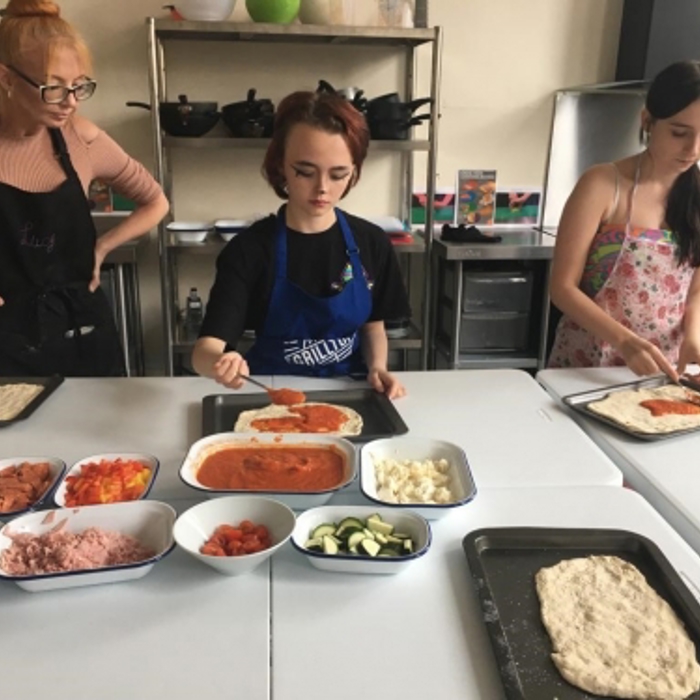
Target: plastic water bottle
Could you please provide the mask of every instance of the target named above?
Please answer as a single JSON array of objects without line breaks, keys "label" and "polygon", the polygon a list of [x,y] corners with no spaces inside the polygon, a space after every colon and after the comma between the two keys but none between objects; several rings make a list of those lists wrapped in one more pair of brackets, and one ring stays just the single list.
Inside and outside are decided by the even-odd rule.
[{"label": "plastic water bottle", "polygon": [[203,320],[203,304],[196,287],[192,287],[186,301],[185,324],[185,333],[188,340],[195,340],[198,336]]}]

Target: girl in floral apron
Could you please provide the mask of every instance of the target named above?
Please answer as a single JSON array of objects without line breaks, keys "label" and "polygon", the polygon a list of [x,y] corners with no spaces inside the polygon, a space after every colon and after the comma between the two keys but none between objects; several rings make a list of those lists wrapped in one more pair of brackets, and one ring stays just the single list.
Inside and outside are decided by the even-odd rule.
[{"label": "girl in floral apron", "polygon": [[628,365],[638,376],[664,372],[676,380],[688,363],[700,361],[700,216],[700,173],[696,162],[700,159],[700,62],[686,61],[670,65],[655,78],[648,93],[641,121],[646,148],[641,154],[613,163],[593,167],[583,175],[567,203],[558,230],[551,281],[551,300],[563,313],[549,360],[549,367],[582,367]]}]

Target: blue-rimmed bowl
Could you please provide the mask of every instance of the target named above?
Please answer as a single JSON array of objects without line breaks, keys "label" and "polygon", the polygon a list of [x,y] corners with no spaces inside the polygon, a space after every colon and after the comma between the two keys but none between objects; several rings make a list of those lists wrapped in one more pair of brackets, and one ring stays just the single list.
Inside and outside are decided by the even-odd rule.
[{"label": "blue-rimmed bowl", "polygon": [[[429,523],[421,516],[414,512],[369,506],[349,506],[331,505],[310,509],[298,515],[296,525],[291,540],[293,547],[308,558],[309,562],[316,568],[333,572],[357,574],[398,574],[429,551],[432,539]],[[392,557],[374,557],[363,555],[327,554],[306,549],[305,544],[311,536],[311,532],[318,526],[324,524],[339,524],[344,518],[355,517],[364,521],[372,514],[377,514],[397,531],[410,535],[414,544],[414,552],[408,555]]]},{"label": "blue-rimmed bowl", "polygon": [[[319,506],[329,501],[331,497],[354,481],[357,475],[357,458],[355,446],[346,439],[327,435],[312,434],[234,433],[216,433],[199,440],[192,445],[180,469],[180,478],[188,486],[208,497],[215,497],[227,495],[257,495],[275,499],[295,510],[299,510]],[[198,478],[199,468],[207,456],[222,449],[235,448],[263,448],[267,447],[284,448],[285,446],[333,449],[343,457],[343,474],[339,483],[332,488],[319,491],[296,491],[237,489],[219,490],[203,485]]]},{"label": "blue-rimmed bowl", "polygon": [[160,465],[159,460],[153,456],[145,453],[141,453],[119,452],[121,453],[106,453],[93,455],[82,459],[72,465],[63,478],[56,489],[53,500],[57,507],[67,507],[65,501],[68,476],[78,476],[81,472],[83,465],[105,461],[115,461],[119,459],[126,461],[136,461],[141,463],[150,469],[151,473],[148,481],[142,493],[137,500],[141,500],[146,498],[150,492],[155,481]]},{"label": "blue-rimmed bowl", "polygon": [[[409,509],[429,520],[437,520],[451,512],[455,508],[465,505],[475,497],[477,489],[464,450],[460,447],[450,442],[414,436],[404,436],[374,440],[362,446],[360,454],[360,488],[365,497],[383,507],[400,510]],[[378,492],[375,467],[375,461],[392,460],[400,462],[415,461],[424,462],[428,460],[436,461],[444,458],[449,464],[450,489],[453,497],[449,502],[439,504],[416,501],[397,503],[382,498]]]},{"label": "blue-rimmed bowl", "polygon": [[[174,548],[173,529],[177,514],[169,505],[155,501],[134,501],[104,505],[97,505],[66,509],[59,509],[28,513],[17,518],[0,529],[0,578],[13,582],[25,590],[35,592],[133,580],[145,576],[159,560],[166,556]],[[108,567],[31,575],[14,575],[4,570],[1,564],[3,551],[12,545],[12,540],[7,533],[39,535],[45,534],[60,526],[68,532],[79,533],[92,527],[132,536],[155,552],[153,556],[140,562]]]},{"label": "blue-rimmed bowl", "polygon": [[41,463],[48,463],[51,477],[50,483],[42,495],[36,500],[25,508],[12,511],[0,511],[0,516],[5,520],[10,519],[31,511],[41,506],[49,499],[64,475],[66,470],[66,464],[61,459],[50,457],[16,457],[0,459],[0,472],[9,467],[14,466],[18,466],[24,463],[34,464]]}]

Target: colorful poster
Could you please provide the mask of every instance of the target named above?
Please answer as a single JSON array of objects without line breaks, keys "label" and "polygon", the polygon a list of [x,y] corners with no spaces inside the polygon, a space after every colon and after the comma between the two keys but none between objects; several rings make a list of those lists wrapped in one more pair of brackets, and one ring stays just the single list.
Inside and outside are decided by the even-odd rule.
[{"label": "colorful poster", "polygon": [[[433,215],[434,223],[441,225],[445,223],[453,223],[455,215],[455,189],[440,188],[434,193],[433,202]],[[411,225],[417,225],[425,224],[426,219],[427,201],[427,195],[424,189],[421,191],[414,191],[412,195],[411,212]]]},{"label": "colorful poster", "polygon": [[540,217],[541,192],[538,188],[525,187],[500,190],[496,192],[496,207],[494,220],[495,226],[511,226],[515,227],[530,226],[538,226]]},{"label": "colorful poster", "polygon": [[494,222],[496,182],[496,170],[458,170],[457,193],[456,224],[491,226]]}]

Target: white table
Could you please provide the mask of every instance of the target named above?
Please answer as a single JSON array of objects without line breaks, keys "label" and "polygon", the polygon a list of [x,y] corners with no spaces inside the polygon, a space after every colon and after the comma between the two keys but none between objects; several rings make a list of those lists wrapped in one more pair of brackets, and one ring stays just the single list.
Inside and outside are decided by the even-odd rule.
[{"label": "white table", "polygon": [[[408,372],[399,374],[410,394],[394,403],[412,433],[451,441],[464,447],[478,487],[621,485],[622,473],[528,373],[510,370],[478,370],[474,371]],[[124,451],[153,453],[162,463],[151,497],[157,498],[185,498],[193,494],[179,479],[178,472],[189,445],[201,437],[201,398],[229,391],[210,380],[201,378],[123,378],[115,379],[68,379],[30,418],[0,430],[0,457],[41,455],[59,457],[68,464],[97,453]],[[366,387],[364,383],[345,379],[323,380],[295,377],[259,377],[262,382],[306,390]],[[263,391],[248,383],[241,391],[255,393]]]},{"label": "white table", "polygon": [[[208,378],[168,378],[67,379],[28,419],[0,429],[0,456],[51,456],[63,459],[69,467],[79,459],[100,453],[119,452],[141,452],[155,455],[160,461],[160,470],[150,497],[160,499],[192,497],[192,491],[179,480],[178,472],[188,448],[195,441],[202,437],[201,401],[204,396],[228,391]],[[262,390],[248,382],[240,391],[247,393],[258,393]],[[258,377],[262,382],[270,382],[270,376]]]},{"label": "white table", "polygon": [[[643,495],[678,531],[696,550],[700,553],[700,433],[691,434],[652,442],[637,440],[603,424],[574,413],[575,418],[587,433],[611,458],[622,470],[628,483]],[[538,380],[557,399],[571,394],[635,380],[635,376],[627,368],[596,368],[592,369],[566,369],[544,370],[538,374]]]},{"label": "white table", "polygon": [[[397,374],[408,390],[408,395],[394,403],[412,434],[447,440],[459,445],[465,450],[478,488],[526,486],[622,485],[622,476],[618,468],[588,439],[560,406],[525,372],[514,370],[471,370],[463,371],[404,372]],[[308,391],[359,386],[357,382],[346,379],[325,380],[294,377],[273,377],[274,387],[286,386]]]},{"label": "white table", "polygon": [[627,489],[606,486],[580,487],[565,489],[483,489],[473,502],[433,525],[434,542],[428,554],[397,576],[344,575],[317,570],[295,551],[284,550],[273,559],[272,609],[273,613],[272,695],[277,700],[349,700],[383,698],[459,700],[494,700],[505,697],[461,544],[465,534],[484,527],[515,526],[617,528],[637,532],[653,540],[692,586],[700,583],[700,559],[644,499]]},{"label": "white table", "polygon": [[[269,700],[269,643],[270,635],[268,562],[247,576],[234,579],[218,575],[177,548],[141,580],[52,592],[28,593],[10,582],[0,581],[0,656],[2,667],[1,697],[13,700],[36,700],[50,694],[51,700],[192,700],[200,697],[209,700]],[[178,513],[194,502],[172,501]]]}]

